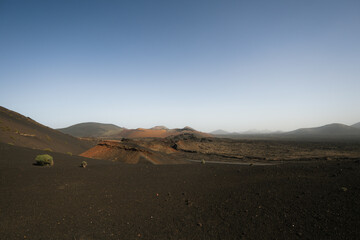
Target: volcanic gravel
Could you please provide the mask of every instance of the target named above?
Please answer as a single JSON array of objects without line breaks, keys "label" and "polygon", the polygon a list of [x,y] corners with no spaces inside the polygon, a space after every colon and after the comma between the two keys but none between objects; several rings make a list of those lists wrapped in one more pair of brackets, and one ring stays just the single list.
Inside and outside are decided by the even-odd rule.
[{"label": "volcanic gravel", "polygon": [[[128,164],[90,159],[58,153],[50,153],[54,158],[54,167],[42,167],[33,165],[35,156],[43,151],[0,144],[0,239],[191,239],[360,239],[360,166],[359,159],[321,160],[265,166],[199,163],[179,165]],[[81,168],[80,163],[84,160],[88,162],[88,168]]]}]

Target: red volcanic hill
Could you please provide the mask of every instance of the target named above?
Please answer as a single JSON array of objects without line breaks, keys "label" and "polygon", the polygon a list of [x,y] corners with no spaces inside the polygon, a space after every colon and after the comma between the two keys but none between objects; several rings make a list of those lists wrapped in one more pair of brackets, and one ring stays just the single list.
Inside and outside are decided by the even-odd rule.
[{"label": "red volcanic hill", "polygon": [[207,133],[200,132],[188,127],[184,127],[186,128],[178,129],[163,129],[165,128],[160,129],[156,128],[148,129],[141,128],[135,129],[128,129],[124,130],[119,134],[112,137],[121,138],[147,138],[152,137],[163,138],[171,136],[174,136],[182,134],[189,133],[193,134],[198,137],[211,137],[211,135]]},{"label": "red volcanic hill", "polygon": [[106,139],[111,139],[134,138],[147,138],[151,137],[162,138],[188,133],[194,134],[195,136],[202,137],[210,137],[213,135],[197,131],[189,127],[185,127],[181,129],[169,129],[163,126],[158,126],[148,129],[143,128],[131,129],[121,128],[117,126],[112,124],[92,123],[81,123],[69,127],[58,130],[64,133],[69,134],[76,137],[92,137]]},{"label": "red volcanic hill", "polygon": [[58,152],[66,153],[79,154],[85,151],[95,145],[95,143],[90,141],[82,140],[47,127],[31,119],[20,114],[0,106],[0,142],[17,146],[39,149],[46,149]]},{"label": "red volcanic hill", "polygon": [[171,142],[157,138],[153,138],[151,139],[142,139],[135,140],[129,139],[125,139],[121,141],[111,140],[101,141],[94,147],[81,154],[80,156],[97,159],[116,161],[134,164],[143,162],[155,164],[180,164],[187,163],[172,153],[178,152],[171,146]]}]

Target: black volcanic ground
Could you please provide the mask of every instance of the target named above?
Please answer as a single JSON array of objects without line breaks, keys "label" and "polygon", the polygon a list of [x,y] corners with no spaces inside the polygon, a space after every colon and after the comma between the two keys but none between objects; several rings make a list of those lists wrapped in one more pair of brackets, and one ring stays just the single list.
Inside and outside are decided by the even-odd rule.
[{"label": "black volcanic ground", "polygon": [[[359,159],[316,160],[304,163],[291,163],[268,166],[198,163],[181,165],[126,164],[117,162],[89,159],[58,153],[52,153],[55,163],[54,167],[41,167],[33,165],[34,157],[42,151],[0,144],[0,193],[0,239],[7,239],[359,239],[360,231],[357,226],[360,221],[360,166]],[[88,168],[83,169],[78,166],[85,159],[88,163]]]}]

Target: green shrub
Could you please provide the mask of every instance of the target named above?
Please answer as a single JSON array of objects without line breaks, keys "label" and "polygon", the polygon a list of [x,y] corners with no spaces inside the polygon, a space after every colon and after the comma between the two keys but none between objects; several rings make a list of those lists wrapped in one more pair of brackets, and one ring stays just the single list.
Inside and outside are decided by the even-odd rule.
[{"label": "green shrub", "polygon": [[50,148],[46,148],[44,149],[43,150],[43,151],[47,151],[52,152],[52,149]]},{"label": "green shrub", "polygon": [[72,156],[73,155],[72,152],[67,152],[68,155]]},{"label": "green shrub", "polygon": [[201,161],[202,164],[205,164],[205,160],[203,158]]},{"label": "green shrub", "polygon": [[84,168],[86,168],[87,164],[88,165],[86,161],[83,161],[80,166]]},{"label": "green shrub", "polygon": [[44,155],[37,155],[35,159],[36,163],[36,165],[45,166],[53,166],[54,164],[53,157],[47,154],[42,154]]}]

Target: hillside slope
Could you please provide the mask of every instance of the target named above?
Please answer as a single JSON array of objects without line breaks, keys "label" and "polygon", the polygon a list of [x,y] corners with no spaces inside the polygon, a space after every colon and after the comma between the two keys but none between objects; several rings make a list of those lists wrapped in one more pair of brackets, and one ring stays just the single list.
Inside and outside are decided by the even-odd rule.
[{"label": "hillside slope", "polygon": [[360,122],[357,123],[350,126],[358,129],[360,129]]},{"label": "hillside slope", "polygon": [[324,126],[312,128],[304,128],[293,131],[283,134],[283,136],[300,137],[304,137],[325,138],[359,138],[360,136],[360,129],[342,124],[336,123],[332,124],[329,124]]},{"label": "hillside slope", "polygon": [[148,129],[143,128],[131,129],[122,128],[112,124],[106,124],[91,122],[86,123],[82,123],[71,126],[66,128],[58,129],[60,131],[64,133],[69,134],[76,137],[88,137],[108,139],[136,138],[150,138],[154,137],[159,138],[163,138],[182,134],[189,133],[193,134],[199,137],[210,137],[213,135],[197,131],[189,127],[185,127],[180,129],[169,129],[163,126],[156,126],[152,128]]},{"label": "hillside slope", "polygon": [[66,153],[79,154],[85,151],[95,145],[93,142],[82,140],[47,127],[31,119],[20,114],[0,106],[0,142],[1,142],[13,145],[37,149],[47,149],[58,152]]},{"label": "hillside slope", "polygon": [[121,133],[125,129],[120,127],[113,124],[107,124],[92,122],[88,122],[84,123],[80,123],[66,128],[57,129],[57,130],[67,134],[69,134],[76,137],[106,137],[114,135]]},{"label": "hillside slope", "polygon": [[124,142],[118,141],[102,141],[96,146],[81,154],[81,156],[90,158],[115,161],[134,164],[139,163],[166,164],[183,164],[187,162],[171,154],[177,151],[165,144],[161,144],[155,140],[154,143],[149,145],[141,141],[124,140]]},{"label": "hillside slope", "polygon": [[231,133],[221,129],[220,129],[210,132],[210,134],[215,135],[230,135]]},{"label": "hillside slope", "polygon": [[134,129],[127,129],[117,135],[114,135],[115,138],[145,138],[150,137],[165,138],[171,136],[175,136],[188,133],[193,134],[198,137],[211,137],[211,134],[205,133],[198,131],[195,130],[189,127],[185,127],[181,129],[146,129],[142,128]]}]

